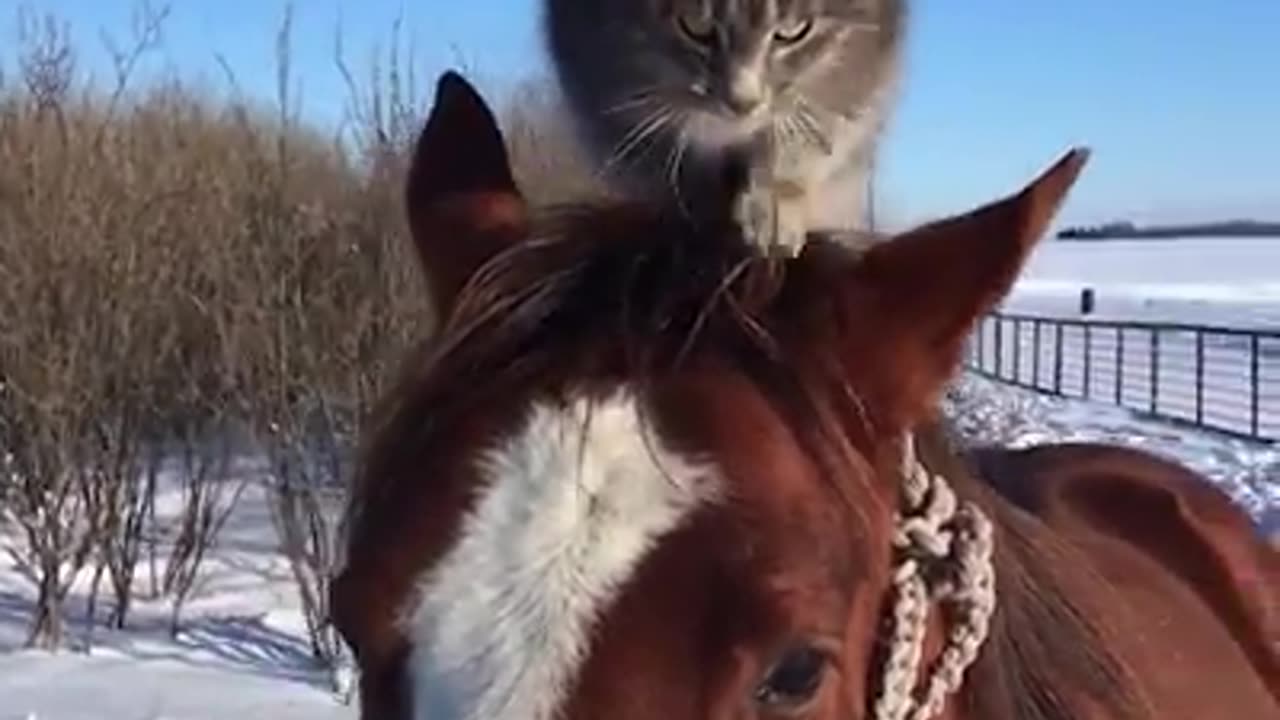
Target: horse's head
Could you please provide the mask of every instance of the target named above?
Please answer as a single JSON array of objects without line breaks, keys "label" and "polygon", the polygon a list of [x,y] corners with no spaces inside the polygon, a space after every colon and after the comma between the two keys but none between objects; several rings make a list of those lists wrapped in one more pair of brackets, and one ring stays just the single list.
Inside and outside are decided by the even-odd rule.
[{"label": "horse's head", "polygon": [[347,566],[334,587],[335,620],[360,659],[364,717],[445,720],[551,719],[678,720],[761,717],[864,718],[880,677],[877,639],[889,587],[905,435],[927,421],[976,320],[1005,293],[1083,164],[1085,153],[1074,151],[1022,192],[994,205],[902,234],[861,254],[817,242],[783,268],[751,259],[731,235],[692,231],[654,209],[632,204],[578,209],[542,219],[529,212],[512,178],[500,133],[484,103],[459,76],[441,79],[434,108],[419,143],[406,194],[413,236],[444,326],[398,388],[368,446],[356,495]]}]

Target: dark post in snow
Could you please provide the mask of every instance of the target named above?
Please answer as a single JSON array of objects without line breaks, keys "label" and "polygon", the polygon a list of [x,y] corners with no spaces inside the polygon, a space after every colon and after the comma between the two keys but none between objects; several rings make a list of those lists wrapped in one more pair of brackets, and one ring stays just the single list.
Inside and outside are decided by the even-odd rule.
[{"label": "dark post in snow", "polygon": [[1095,289],[1087,287],[1082,289],[1080,299],[1080,315],[1088,315],[1093,313],[1096,304]]}]

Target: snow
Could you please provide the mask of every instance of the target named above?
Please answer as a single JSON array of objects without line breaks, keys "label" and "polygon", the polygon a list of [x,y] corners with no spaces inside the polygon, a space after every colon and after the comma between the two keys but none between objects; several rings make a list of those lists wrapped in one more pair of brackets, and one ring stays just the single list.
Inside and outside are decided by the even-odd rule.
[{"label": "snow", "polygon": [[1045,442],[1091,441],[1142,449],[1175,460],[1206,476],[1270,532],[1280,532],[1280,444],[1259,443],[1175,426],[1159,421],[1143,419],[1127,409],[1066,398],[1053,397],[1010,386],[967,373],[959,378],[948,395],[946,411],[962,435],[970,440],[1019,448]]},{"label": "snow", "polygon": [[276,718],[287,720],[354,718],[354,712],[343,712],[338,705],[290,677],[280,677],[260,663],[245,662],[239,667],[209,666],[193,653],[175,652],[167,656],[163,654],[112,653],[87,657],[69,654],[47,656],[22,653],[0,657],[0,694],[3,698],[0,719],[13,720],[193,720]]},{"label": "snow", "polygon": [[1005,307],[1018,312],[1076,316],[1081,288],[1094,288],[1098,299],[1094,319],[1111,319],[1280,329],[1280,238],[1203,238],[1167,240],[1044,241],[1033,253]]},{"label": "snow", "polygon": [[[0,720],[255,720],[352,720],[356,708],[342,705],[310,658],[302,620],[286,562],[278,553],[262,489],[255,483],[242,497],[206,567],[203,581],[187,608],[185,628],[176,640],[168,637],[168,606],[162,602],[139,601],[126,632],[95,631],[93,652],[65,651],[56,655],[20,649],[31,608],[32,590],[4,555],[0,555]],[[964,377],[949,398],[951,413],[966,434],[1017,447],[1043,441],[1088,439],[1140,447],[1174,458],[1206,474],[1272,532],[1280,532],[1280,448],[1215,436],[1139,419],[1120,409],[1046,397],[974,377]],[[82,644],[83,593],[68,605],[75,647]],[[161,505],[171,508],[177,499],[169,493]]]},{"label": "snow", "polygon": [[[1051,324],[1042,324],[1038,360],[1033,323],[1003,324],[1000,378],[1015,381],[1024,389],[968,375],[957,385],[957,419],[972,433],[1016,446],[1059,439],[1085,439],[1141,447],[1175,459],[1206,475],[1251,513],[1265,533],[1280,535],[1280,370],[1280,237],[1233,238],[1209,237],[1164,240],[1048,241],[1040,244],[1001,308],[1002,313],[1094,324],[1086,341],[1082,323],[1063,328],[1061,373],[1056,373]],[[1152,397],[1151,331],[1097,327],[1097,323],[1202,325],[1224,331],[1203,333],[1203,396],[1196,402],[1196,336],[1185,329],[1158,330],[1156,397]],[[1144,418],[1153,408],[1166,419],[1197,420],[1197,405],[1202,423],[1236,434],[1257,434],[1264,441],[1250,441]],[[995,370],[995,323],[983,327],[983,346],[973,345],[971,360],[982,360],[983,369]],[[1093,402],[1041,395],[1024,387],[1056,388],[1064,395],[1093,397]],[[1094,310],[1087,317],[1079,313],[1080,291],[1094,290]],[[1257,332],[1257,339],[1231,332],[1241,329]],[[1257,397],[1251,390],[1256,373]]]},{"label": "snow", "polygon": [[[1167,419],[1198,422],[1219,430],[1280,441],[1280,272],[1280,238],[1046,242],[1036,250],[1024,273],[999,310],[1019,323],[1007,320],[1000,329],[1000,377],[1021,384],[1156,412]],[[988,320],[970,359],[990,374],[997,368],[995,322]],[[1078,312],[1082,289],[1092,288],[1097,305],[1087,317]],[[1055,323],[1036,322],[1037,317],[1069,321],[1058,338]],[[1203,378],[1203,397],[1196,398],[1197,373]],[[1203,365],[1197,368],[1197,343],[1201,344]],[[1061,345],[1061,368],[1056,354]]]},{"label": "snow", "polygon": [[[287,563],[279,553],[261,484],[254,482],[244,493],[204,567],[203,576],[184,613],[184,631],[175,639],[169,637],[169,603],[145,600],[150,581],[146,568],[139,568],[139,594],[126,632],[94,629],[92,653],[83,653],[85,588],[79,587],[67,605],[71,649],[55,654],[22,649],[34,595],[32,586],[17,572],[7,554],[0,554],[0,720],[212,720],[270,718],[282,720],[335,720],[355,718],[355,708],[342,705],[312,661],[301,612]],[[178,490],[170,478],[158,503],[161,512],[179,507]]]},{"label": "snow", "polygon": [[[1047,241],[1038,246],[1001,309],[1003,313],[1095,324],[1086,341],[1083,325],[1067,326],[1062,335],[1062,372],[1055,378],[1053,326],[1043,323],[1038,360],[1032,323],[1023,323],[1016,333],[1008,321],[1002,328],[1002,379],[1045,390],[1057,387],[1063,395],[1092,397],[1092,402],[1050,396],[971,375],[958,382],[952,410],[968,435],[1017,446],[1053,440],[1090,440],[1141,447],[1175,459],[1206,475],[1252,514],[1266,533],[1280,535],[1280,362],[1280,238],[1183,238],[1166,240]],[[1196,336],[1184,330],[1159,330],[1157,392],[1152,399],[1151,332],[1095,327],[1098,322],[1197,325],[1226,330],[1203,335],[1203,395],[1199,403],[1203,423],[1238,434],[1256,434],[1266,441],[1243,440],[1145,418],[1138,413],[1154,409],[1164,417],[1188,422],[1196,419]],[[970,358],[989,371],[996,367],[994,322],[983,327],[982,356],[975,342]],[[1086,287],[1095,290],[1095,310],[1086,317],[1079,313],[1080,293]],[[1230,331],[1243,329],[1258,332],[1257,340]],[[1251,396],[1256,352],[1257,397]],[[1085,373],[1086,342],[1089,371]]]},{"label": "snow", "polygon": [[[93,652],[83,653],[84,591],[80,587],[68,606],[72,649],[58,654],[21,650],[34,592],[4,553],[0,553],[0,720],[251,720],[255,718],[325,720],[354,719],[355,709],[340,702],[310,657],[302,615],[286,561],[280,556],[261,485],[255,480],[241,499],[204,569],[203,579],[185,611],[185,629],[175,640],[168,635],[169,606],[140,594],[126,631],[95,630]],[[1045,243],[1004,307],[1009,310],[1075,319],[1080,287],[1094,287],[1098,293],[1098,318],[1280,328],[1280,240],[1232,240]],[[1046,441],[1089,440],[1139,447],[1175,459],[1206,475],[1256,519],[1265,532],[1280,533],[1280,445],[1246,441],[1143,419],[1124,408],[1051,397],[968,375],[959,379],[948,401],[950,414],[967,437],[1018,447]],[[1210,343],[1214,377],[1226,378],[1224,397],[1238,397],[1241,376],[1239,346]],[[1122,399],[1142,407],[1143,361],[1125,354]],[[1264,427],[1280,429],[1280,378],[1263,394]],[[1186,402],[1187,385],[1176,385],[1176,357],[1161,371],[1174,388],[1164,399],[1164,410]],[[181,504],[170,479],[161,508],[171,513]],[[1090,381],[1102,388],[1115,385],[1102,363]],[[1068,367],[1064,379],[1068,390],[1079,389],[1082,376]],[[1280,360],[1269,358],[1262,372],[1280,377]],[[1185,354],[1185,340],[1169,342],[1168,353]],[[1029,352],[1020,371],[1023,382],[1030,380]],[[244,464],[243,473],[261,473],[252,462]],[[1098,344],[1099,357],[1115,350]],[[0,548],[14,538],[0,535]],[[144,568],[138,582],[149,583]]]}]

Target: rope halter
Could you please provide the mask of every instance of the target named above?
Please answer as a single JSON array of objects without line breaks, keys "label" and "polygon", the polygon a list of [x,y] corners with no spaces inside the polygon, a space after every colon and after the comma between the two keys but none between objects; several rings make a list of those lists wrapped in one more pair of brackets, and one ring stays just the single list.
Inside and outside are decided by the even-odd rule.
[{"label": "rope halter", "polygon": [[[926,469],[916,456],[914,438],[909,434],[905,437],[900,507],[895,517],[893,587],[889,642],[879,695],[874,705],[874,720],[929,720],[940,713],[948,696],[960,687],[964,673],[975,660],[988,633],[995,602],[992,523],[973,502],[959,501],[945,478]],[[930,607],[935,601],[947,611],[948,628],[943,650],[924,683],[922,696],[916,696]]]}]

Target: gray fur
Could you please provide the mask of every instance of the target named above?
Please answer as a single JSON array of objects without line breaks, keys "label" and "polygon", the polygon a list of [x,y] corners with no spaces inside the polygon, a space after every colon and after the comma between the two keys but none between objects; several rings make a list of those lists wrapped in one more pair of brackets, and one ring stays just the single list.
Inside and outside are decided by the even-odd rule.
[{"label": "gray fur", "polygon": [[856,226],[863,209],[863,182],[871,153],[893,94],[901,50],[906,0],[544,0],[547,44],[560,84],[586,143],[604,171],[630,191],[664,197],[697,219],[733,217],[751,239],[770,251],[796,252],[808,229]]}]

